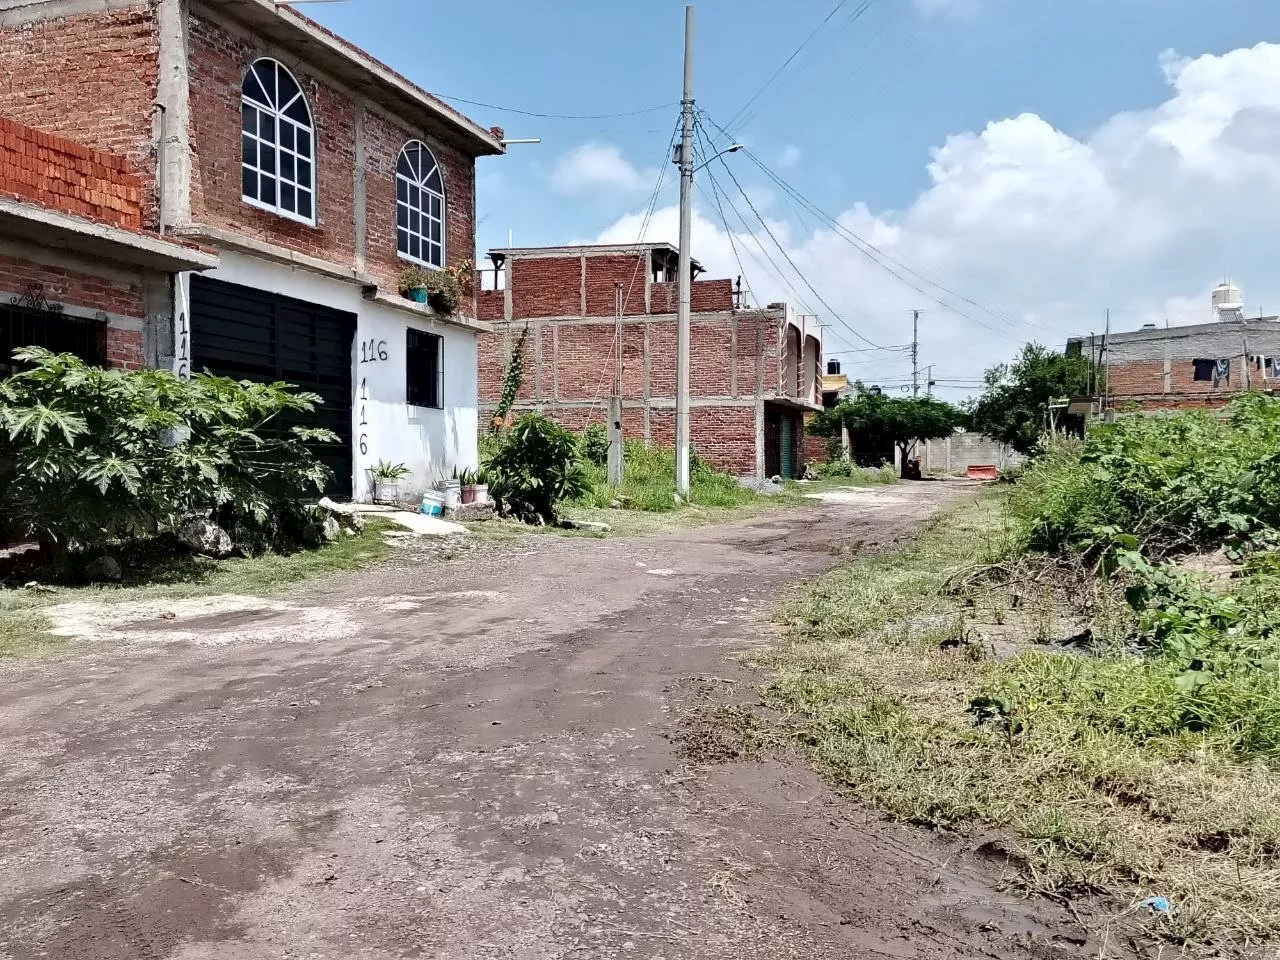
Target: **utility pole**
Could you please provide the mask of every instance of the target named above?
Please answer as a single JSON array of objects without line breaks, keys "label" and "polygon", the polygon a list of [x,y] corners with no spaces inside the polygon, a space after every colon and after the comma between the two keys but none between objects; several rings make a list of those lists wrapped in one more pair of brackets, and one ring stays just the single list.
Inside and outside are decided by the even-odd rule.
[{"label": "utility pole", "polygon": [[677,160],[680,172],[679,259],[676,361],[676,422],[675,427],[676,493],[683,498],[688,499],[690,487],[690,381],[691,239],[694,162],[692,146],[694,127],[693,70],[694,8],[688,4],[685,9],[685,48],[684,52],[681,141]]},{"label": "utility pole", "polygon": [[607,460],[607,479],[609,484],[616,486],[621,484],[623,479],[624,451],[622,423],[622,330],[623,290],[621,283],[615,283],[615,319],[613,368],[613,387],[609,407],[608,447]]},{"label": "utility pole", "polygon": [[934,385],[934,381],[932,377],[932,373],[933,365],[928,365],[926,368],[926,390],[927,396],[932,397],[932,390]]},{"label": "utility pole", "polygon": [[913,312],[913,336],[911,352],[912,364],[913,369],[912,374],[912,397],[918,397],[919,385],[918,350],[918,329],[920,313],[918,309]]}]

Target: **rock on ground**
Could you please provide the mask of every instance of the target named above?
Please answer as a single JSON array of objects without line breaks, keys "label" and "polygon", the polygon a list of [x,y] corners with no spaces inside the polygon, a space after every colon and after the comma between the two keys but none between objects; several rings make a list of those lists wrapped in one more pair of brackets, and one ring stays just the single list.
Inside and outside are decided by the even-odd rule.
[{"label": "rock on ground", "polygon": [[182,522],[177,531],[177,538],[180,544],[193,552],[206,556],[221,559],[231,556],[234,546],[230,536],[224,529],[210,519],[201,517],[192,517]]}]

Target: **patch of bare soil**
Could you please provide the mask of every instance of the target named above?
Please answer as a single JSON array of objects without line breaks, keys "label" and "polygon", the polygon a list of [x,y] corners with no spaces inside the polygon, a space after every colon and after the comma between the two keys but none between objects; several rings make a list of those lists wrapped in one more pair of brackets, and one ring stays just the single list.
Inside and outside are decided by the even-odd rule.
[{"label": "patch of bare soil", "polygon": [[1051,904],[1022,902],[997,892],[999,866],[952,841],[886,822],[837,796],[803,765],[755,761],[750,724],[725,741],[709,733],[715,689],[732,688],[747,702],[754,679],[734,658],[769,639],[766,617],[782,590],[829,567],[844,544],[885,545],[907,534],[958,488],[932,483],[734,524],[629,541],[532,538],[528,548],[384,566],[314,586],[278,602],[239,598],[102,611],[62,610],[61,624],[79,637],[62,659],[0,666],[0,956],[7,960],[255,960],[259,958],[862,958],[1083,957],[1070,916]]}]

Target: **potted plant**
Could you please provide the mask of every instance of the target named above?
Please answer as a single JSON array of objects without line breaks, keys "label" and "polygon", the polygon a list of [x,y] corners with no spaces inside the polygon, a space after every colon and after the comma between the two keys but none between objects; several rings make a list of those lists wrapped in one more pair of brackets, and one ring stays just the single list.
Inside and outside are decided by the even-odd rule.
[{"label": "potted plant", "polygon": [[374,482],[374,500],[378,502],[391,503],[397,502],[399,498],[399,480],[410,474],[411,470],[402,463],[396,464],[380,459],[371,470]]},{"label": "potted plant", "polygon": [[453,272],[444,270],[423,270],[426,289],[426,300],[437,313],[448,315],[456,311],[461,301],[462,292],[460,280]]},{"label": "potted plant", "polygon": [[428,298],[428,291],[431,281],[430,274],[434,272],[417,265],[409,265],[404,268],[401,277],[401,289],[406,298],[419,303],[426,303]]},{"label": "potted plant", "polygon": [[486,469],[482,467],[474,472],[473,497],[472,502],[478,504],[485,504],[489,503],[488,488],[488,478]]},{"label": "potted plant", "polygon": [[477,488],[479,484],[479,475],[477,470],[467,468],[462,471],[458,478],[461,489],[461,501],[464,505],[477,502]]}]

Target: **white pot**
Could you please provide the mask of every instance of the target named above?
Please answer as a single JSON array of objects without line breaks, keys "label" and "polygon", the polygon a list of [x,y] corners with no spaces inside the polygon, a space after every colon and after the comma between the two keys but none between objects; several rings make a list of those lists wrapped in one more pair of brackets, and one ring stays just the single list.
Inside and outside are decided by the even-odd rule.
[{"label": "white pot", "polygon": [[399,496],[398,481],[387,481],[375,479],[374,486],[374,500],[380,502],[393,502],[398,501]]},{"label": "white pot", "polygon": [[486,484],[476,484],[474,488],[474,503],[479,504],[486,504],[490,502]]},{"label": "white pot", "polygon": [[440,491],[444,499],[444,507],[446,511],[456,510],[459,506],[461,502],[461,491],[459,486],[449,486]]}]

